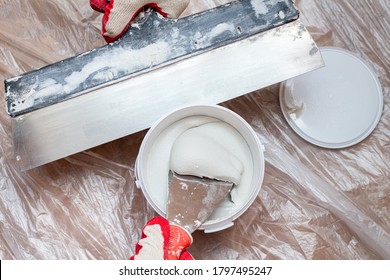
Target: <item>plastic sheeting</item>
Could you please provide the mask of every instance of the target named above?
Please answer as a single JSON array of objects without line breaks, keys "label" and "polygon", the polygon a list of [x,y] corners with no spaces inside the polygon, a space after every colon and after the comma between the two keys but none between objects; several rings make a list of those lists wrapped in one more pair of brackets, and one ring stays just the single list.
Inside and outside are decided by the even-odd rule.
[{"label": "plastic sheeting", "polygon": [[[368,62],[378,76],[383,88],[384,100],[384,111],[378,126],[368,138],[353,147],[337,150],[328,150],[311,145],[297,136],[288,125],[281,112],[278,99],[278,84],[221,104],[243,116],[253,127],[266,148],[266,166],[263,186],[253,205],[235,221],[235,226],[220,232],[209,234],[199,231],[194,234],[194,242],[190,250],[196,259],[390,259],[390,253],[390,67],[390,11],[390,2],[386,0],[356,1],[296,1],[301,11],[302,20],[319,46],[336,46],[350,50]],[[1,98],[0,125],[0,259],[128,259],[132,254],[144,223],[156,214],[134,183],[134,163],[145,131],[124,138],[23,173],[17,169],[13,152],[10,120],[5,111],[5,99]],[[86,51],[104,44],[100,31],[101,15],[91,10],[87,0],[62,1],[58,0],[18,1],[0,0],[0,76],[2,80]],[[227,1],[204,1],[193,1],[187,13],[201,10]],[[5,93],[1,87],[1,96]]]}]

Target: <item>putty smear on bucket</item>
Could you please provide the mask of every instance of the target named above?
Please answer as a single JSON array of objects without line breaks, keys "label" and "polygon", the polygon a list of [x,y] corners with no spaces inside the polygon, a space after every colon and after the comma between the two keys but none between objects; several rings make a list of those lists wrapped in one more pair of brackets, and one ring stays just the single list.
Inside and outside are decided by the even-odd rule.
[{"label": "putty smear on bucket", "polygon": [[230,179],[238,182],[224,202],[218,207],[209,220],[222,219],[234,211],[243,207],[250,198],[252,194],[251,183],[253,175],[253,162],[251,152],[247,143],[241,134],[232,126],[216,118],[205,116],[192,116],[181,119],[172,124],[163,130],[155,139],[147,157],[145,168],[146,174],[144,183],[149,186],[151,197],[161,211],[166,212],[166,208],[168,193],[168,175],[171,168],[171,154],[173,146],[178,137],[187,131],[196,128],[199,132],[208,134],[208,137],[214,141],[216,145],[220,145],[220,149],[228,151],[236,165],[233,169],[237,169]]}]

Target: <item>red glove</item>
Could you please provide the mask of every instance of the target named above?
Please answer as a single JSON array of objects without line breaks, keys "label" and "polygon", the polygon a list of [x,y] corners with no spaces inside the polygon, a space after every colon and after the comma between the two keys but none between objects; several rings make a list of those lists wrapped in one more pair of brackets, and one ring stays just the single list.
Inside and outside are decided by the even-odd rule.
[{"label": "red glove", "polygon": [[155,8],[159,13],[165,17],[174,18],[178,18],[186,8],[188,5],[190,0],[90,0],[90,4],[93,9],[104,14],[102,22],[102,34],[107,42],[112,42],[119,38],[128,28],[130,24],[143,7],[148,6]]},{"label": "red glove", "polygon": [[[135,251],[135,255],[130,258],[130,260],[163,260],[172,259],[173,252],[169,249],[178,242],[174,241],[175,234],[171,234],[172,232],[172,227],[166,219],[162,217],[157,216],[148,221],[144,227],[142,231],[142,236],[140,241],[136,245]],[[194,259],[191,254],[186,251],[186,248],[192,243],[192,238],[189,236],[191,240],[187,239],[185,243],[186,243],[184,250],[179,255],[174,257],[175,259],[184,260],[192,260]]]}]

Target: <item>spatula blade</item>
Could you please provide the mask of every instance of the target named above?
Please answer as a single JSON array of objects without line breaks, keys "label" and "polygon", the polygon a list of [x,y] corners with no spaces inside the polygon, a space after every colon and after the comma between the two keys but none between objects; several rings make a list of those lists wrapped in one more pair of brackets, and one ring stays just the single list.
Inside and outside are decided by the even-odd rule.
[{"label": "spatula blade", "polygon": [[190,233],[194,232],[199,227],[205,222],[230,192],[234,184],[232,182],[228,182],[206,178],[201,178],[193,176],[181,175],[170,172],[170,181],[168,193],[167,218],[170,222],[183,227]]},{"label": "spatula blade", "polygon": [[243,0],[231,2],[202,13],[177,20],[168,20],[153,12],[148,19],[137,28],[133,28],[120,40],[72,58],[5,80],[7,111],[11,115],[15,157],[22,170],[27,170],[126,136],[151,127],[160,117],[177,108],[194,104],[217,104],[308,72],[323,66],[321,55],[315,43],[299,18],[299,13],[292,0]]}]

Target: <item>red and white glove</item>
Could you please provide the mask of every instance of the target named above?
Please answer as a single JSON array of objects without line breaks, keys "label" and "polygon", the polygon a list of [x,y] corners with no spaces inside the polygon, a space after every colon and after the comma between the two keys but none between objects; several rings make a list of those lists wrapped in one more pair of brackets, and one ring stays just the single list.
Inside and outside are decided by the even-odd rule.
[{"label": "red and white glove", "polygon": [[[186,250],[192,242],[192,238],[190,235],[184,236],[184,240],[177,240],[176,227],[169,224],[168,220],[162,217],[157,216],[148,221],[142,231],[142,236],[140,240],[136,245],[135,251],[135,255],[130,258],[130,260],[165,260],[169,259],[190,260],[194,259],[190,253]],[[180,254],[176,249],[172,250],[172,248],[177,248],[177,243],[184,244],[180,250]]]},{"label": "red and white glove", "polygon": [[110,42],[114,41],[123,35],[128,28],[130,24],[143,7],[147,6],[155,8],[159,13],[165,17],[174,18],[178,18],[187,7],[190,1],[191,0],[90,0],[90,4],[93,9],[104,14],[102,22],[102,34],[106,41]]}]

